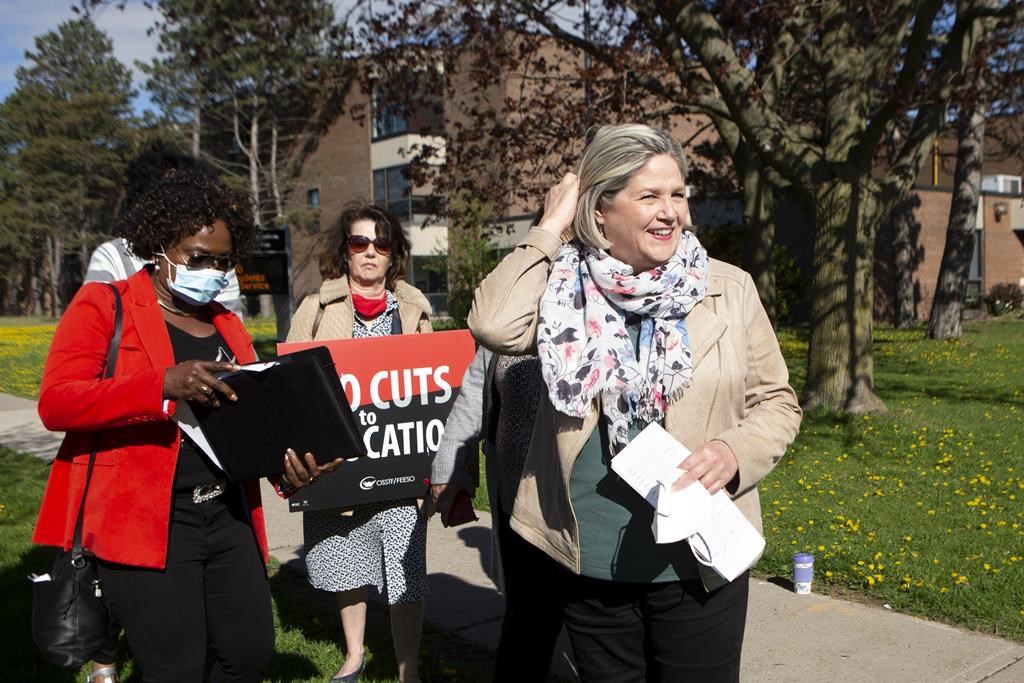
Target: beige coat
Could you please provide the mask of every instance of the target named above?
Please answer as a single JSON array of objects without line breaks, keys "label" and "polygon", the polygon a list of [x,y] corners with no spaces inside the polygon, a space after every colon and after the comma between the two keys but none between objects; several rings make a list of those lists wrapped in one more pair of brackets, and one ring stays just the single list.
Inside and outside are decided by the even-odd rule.
[{"label": "beige coat", "polygon": [[[301,303],[293,318],[287,338],[288,342],[352,338],[355,314],[347,277],[324,281],[318,292],[308,295]],[[399,316],[403,333],[422,333],[431,331],[430,316],[431,308],[427,299],[418,289],[400,280],[394,290],[398,303]],[[325,306],[315,337],[311,334],[319,306]]]},{"label": "beige coat", "polygon": [[[687,329],[694,360],[693,380],[682,396],[668,407],[664,428],[690,450],[714,438],[726,442],[739,460],[738,485],[732,496],[737,506],[758,529],[762,529],[757,483],[772,470],[798,432],[801,412],[774,332],[748,273],[725,263],[711,259],[707,296],[688,314]],[[574,418],[556,411],[547,395],[543,396],[512,515],[512,529],[576,574],[581,571],[578,527],[569,496],[569,484],[574,462],[597,424],[601,413],[596,403],[587,418]],[[547,280],[549,266],[560,245],[559,239],[535,227],[520,246],[511,252],[477,288],[468,326],[480,343],[497,353],[511,355],[535,352],[538,305]]]}]

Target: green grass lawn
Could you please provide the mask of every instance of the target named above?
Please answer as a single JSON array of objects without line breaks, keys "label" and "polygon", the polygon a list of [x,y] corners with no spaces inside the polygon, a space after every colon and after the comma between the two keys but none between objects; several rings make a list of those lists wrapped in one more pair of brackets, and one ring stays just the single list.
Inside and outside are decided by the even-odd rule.
[{"label": "green grass lawn", "polygon": [[[886,414],[853,417],[817,412],[806,417],[798,441],[760,488],[768,549],[755,571],[762,576],[789,576],[791,553],[808,550],[816,555],[816,590],[883,602],[898,610],[1024,641],[1024,383],[1024,320],[967,323],[963,339],[952,342],[926,341],[921,330],[901,331],[883,328],[875,332],[875,382],[890,411]],[[0,390],[33,398],[53,323],[14,324],[0,320]],[[803,383],[806,333],[787,329],[779,335],[798,392]],[[261,357],[273,355],[275,329],[272,321],[257,319],[249,322]],[[486,494],[480,491],[477,505],[486,506]],[[14,556],[28,553],[25,545]]]},{"label": "green grass lawn", "polygon": [[[5,635],[0,640],[0,653],[4,680],[70,682],[84,680],[86,673],[58,669],[49,665],[37,654],[28,629],[32,594],[26,575],[49,571],[53,557],[52,549],[32,546],[30,540],[49,467],[36,458],[0,447],[0,478],[4,483],[0,495],[0,586],[5,602],[0,628]],[[341,664],[341,628],[331,598],[310,588],[303,574],[274,562],[269,570],[276,631],[275,653],[265,677],[270,681],[322,681],[330,678]],[[492,680],[493,654],[485,648],[427,625],[424,632],[420,673],[426,681],[479,682]],[[385,606],[370,601],[366,642],[369,663],[361,680],[380,683],[398,681]],[[119,667],[127,683],[142,681],[140,673],[135,671],[122,640]]]},{"label": "green grass lawn", "polygon": [[[818,412],[805,417],[799,438],[760,489],[768,547],[757,572],[789,576],[792,552],[813,551],[818,590],[852,591],[900,610],[1024,641],[1024,413],[1024,323],[1016,320],[968,324],[960,341],[936,342],[922,340],[922,331],[877,330],[875,336],[875,383],[890,411],[884,415],[851,417]],[[806,345],[801,334],[787,333],[781,337],[797,386],[802,386]]]}]

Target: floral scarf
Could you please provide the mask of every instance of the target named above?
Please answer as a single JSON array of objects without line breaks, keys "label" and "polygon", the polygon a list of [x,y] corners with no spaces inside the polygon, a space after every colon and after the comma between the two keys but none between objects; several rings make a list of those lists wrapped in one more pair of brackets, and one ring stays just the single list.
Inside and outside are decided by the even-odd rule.
[{"label": "floral scarf", "polygon": [[[603,412],[608,419],[609,441],[612,456],[628,444],[628,425],[634,418],[649,423],[663,420],[668,403],[676,398],[690,384],[693,367],[685,316],[705,297],[708,266],[707,252],[691,232],[683,232],[678,249],[665,264],[639,274],[604,251],[573,242],[562,246],[554,259],[540,304],[538,324],[538,350],[544,379],[554,408],[565,414],[581,418],[589,414],[592,400],[601,393]],[[642,316],[639,338],[639,359],[625,327],[625,316]]]}]

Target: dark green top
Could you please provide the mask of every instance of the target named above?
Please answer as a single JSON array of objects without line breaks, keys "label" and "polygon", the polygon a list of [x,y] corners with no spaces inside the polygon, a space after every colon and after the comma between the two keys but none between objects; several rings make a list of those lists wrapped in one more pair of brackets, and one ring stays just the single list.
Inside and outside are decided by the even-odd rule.
[{"label": "dark green top", "polygon": [[[651,526],[655,512],[648,502],[617,475],[610,466],[606,419],[602,417],[574,463],[570,481],[570,499],[578,523],[581,554],[581,575],[600,579],[638,583],[662,582],[699,578],[696,562],[686,541],[669,544],[656,544]],[[630,424],[629,435],[631,440],[647,425],[642,423]],[[628,324],[627,330],[636,345],[638,327]]]}]

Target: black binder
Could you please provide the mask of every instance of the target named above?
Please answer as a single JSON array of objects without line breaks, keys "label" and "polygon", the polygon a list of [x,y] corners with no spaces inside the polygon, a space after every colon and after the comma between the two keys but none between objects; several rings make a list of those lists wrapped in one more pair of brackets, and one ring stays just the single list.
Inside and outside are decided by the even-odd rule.
[{"label": "black binder", "polygon": [[350,458],[367,455],[360,431],[336,374],[330,353],[326,347],[315,347],[299,352],[279,357],[278,364],[262,372],[238,371],[221,377],[238,395],[237,403],[221,399],[221,406],[216,409],[189,403],[202,430],[224,468],[229,479],[234,482],[282,474],[285,449],[291,447],[301,459],[306,452],[312,452],[318,464],[325,464],[339,457]]}]

